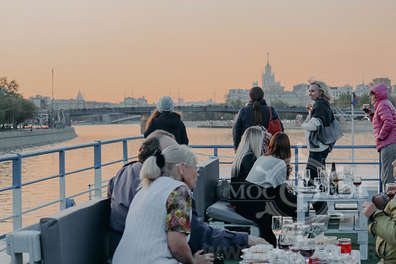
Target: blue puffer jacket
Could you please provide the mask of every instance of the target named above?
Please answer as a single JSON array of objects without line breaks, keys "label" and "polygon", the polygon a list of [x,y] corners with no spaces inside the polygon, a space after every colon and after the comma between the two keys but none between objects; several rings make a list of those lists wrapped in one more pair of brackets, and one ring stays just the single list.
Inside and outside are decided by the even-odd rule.
[{"label": "blue puffer jacket", "polygon": [[[233,133],[234,149],[238,149],[237,148],[240,142],[242,136],[246,129],[250,127],[255,125],[253,117],[253,101],[250,101],[247,105],[240,110],[236,121],[233,128]],[[269,119],[269,107],[266,103],[264,99],[260,101],[262,112],[262,118],[263,122],[262,126],[268,129]],[[275,120],[279,118],[277,113],[273,107],[271,107],[272,111],[272,120]],[[281,123],[283,131],[283,124]]]}]

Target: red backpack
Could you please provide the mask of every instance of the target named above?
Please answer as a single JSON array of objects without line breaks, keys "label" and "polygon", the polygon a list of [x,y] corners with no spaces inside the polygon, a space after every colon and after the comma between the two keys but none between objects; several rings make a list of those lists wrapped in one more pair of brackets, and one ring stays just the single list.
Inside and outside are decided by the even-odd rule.
[{"label": "red backpack", "polygon": [[279,132],[282,132],[282,128],[281,123],[279,119],[272,120],[272,107],[268,107],[269,109],[269,118],[268,129],[267,129],[270,134],[274,135]]}]

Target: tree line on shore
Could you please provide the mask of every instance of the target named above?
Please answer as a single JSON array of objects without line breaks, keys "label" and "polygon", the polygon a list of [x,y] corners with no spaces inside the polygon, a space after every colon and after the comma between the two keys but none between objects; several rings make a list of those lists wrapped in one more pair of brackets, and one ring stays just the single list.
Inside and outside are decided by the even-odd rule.
[{"label": "tree line on shore", "polygon": [[24,98],[18,91],[19,86],[15,80],[7,81],[7,77],[0,77],[0,129],[4,129],[17,128],[19,124],[24,122],[29,119],[31,119],[37,114],[37,109],[33,102]]}]

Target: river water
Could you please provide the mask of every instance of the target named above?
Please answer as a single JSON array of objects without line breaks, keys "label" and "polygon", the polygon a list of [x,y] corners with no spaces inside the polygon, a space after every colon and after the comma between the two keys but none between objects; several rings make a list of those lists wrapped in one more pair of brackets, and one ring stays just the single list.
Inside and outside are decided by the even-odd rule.
[{"label": "river water", "polygon": [[[74,139],[66,142],[20,150],[16,151],[28,151],[93,142],[97,140],[103,140],[140,135],[140,126],[136,124],[127,124],[125,125],[106,125],[76,126],[75,129],[78,136]],[[23,210],[35,207],[40,204],[59,199],[59,178],[22,187],[22,204]],[[22,166],[22,182],[25,182],[58,174],[58,154],[50,154],[43,156],[24,159]],[[191,145],[225,144],[232,145],[232,136],[231,129],[217,128],[186,128]],[[93,166],[93,148],[81,150],[66,151],[66,172]],[[93,170],[66,176],[66,197],[85,190],[94,182],[94,174]],[[40,217],[52,214],[59,210],[59,204],[55,204],[24,215],[22,220],[24,226],[37,222]],[[102,146],[102,164],[122,158],[122,143]],[[0,218],[12,215],[12,191],[0,192]],[[12,185],[11,162],[1,162],[0,167],[0,189]],[[378,153],[373,149],[367,150],[356,150],[354,155],[356,160],[369,161],[378,158]],[[290,138],[292,145],[300,144],[305,146],[305,138],[302,130],[293,129],[286,131]],[[355,133],[355,145],[374,145],[373,133]],[[351,150],[334,150],[329,156],[328,160],[345,160],[351,158]],[[115,164],[102,169],[102,180],[108,179],[115,175],[121,164]],[[368,166],[359,168],[364,176],[369,177],[377,176],[377,169]],[[142,140],[138,140],[128,143],[128,152],[130,156],[136,153]],[[0,223],[0,234],[12,231],[12,219]],[[219,150],[219,155],[226,161],[232,161],[233,153],[232,149]],[[213,152],[209,150],[195,150],[200,160],[207,159]],[[336,144],[340,145],[352,145],[351,134],[347,134]],[[299,161],[307,161],[307,151],[300,151]],[[221,169],[221,175],[226,178],[229,174],[229,166]],[[90,197],[86,194],[76,198],[76,202],[86,201]]]}]

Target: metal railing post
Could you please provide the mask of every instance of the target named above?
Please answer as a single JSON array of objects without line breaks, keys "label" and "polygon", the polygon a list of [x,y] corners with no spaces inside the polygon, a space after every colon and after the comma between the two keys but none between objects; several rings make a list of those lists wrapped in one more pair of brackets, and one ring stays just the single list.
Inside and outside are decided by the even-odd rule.
[{"label": "metal railing post", "polygon": [[214,157],[218,158],[218,148],[216,147],[214,147]]},{"label": "metal railing post", "polygon": [[66,151],[63,150],[59,151],[59,188],[60,206],[60,210],[64,210],[66,208],[65,189],[65,152]]},{"label": "metal railing post", "polygon": [[22,227],[22,200],[21,189],[22,167],[22,158],[20,154],[16,152],[17,158],[13,160],[12,165],[13,171],[12,169],[13,199],[13,229],[14,231]]},{"label": "metal railing post", "polygon": [[127,141],[125,138],[123,141],[123,158],[124,164],[128,163],[128,148]]},{"label": "metal railing post", "polygon": [[298,162],[299,164],[299,159],[298,157],[299,153],[298,146],[296,146],[295,149],[295,154],[294,152],[295,156],[295,183],[297,187],[298,183],[298,174],[299,166]]},{"label": "metal railing post", "polygon": [[94,146],[94,177],[95,193],[94,195],[96,199],[102,198],[101,197],[101,193],[102,193],[101,189],[102,181],[101,159],[101,142],[99,141],[97,141]]},{"label": "metal railing post", "polygon": [[89,193],[88,191],[89,196],[89,200],[92,200],[92,195],[91,184],[88,184]]}]

